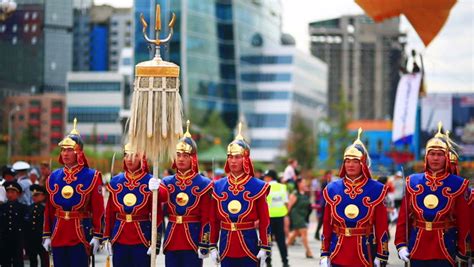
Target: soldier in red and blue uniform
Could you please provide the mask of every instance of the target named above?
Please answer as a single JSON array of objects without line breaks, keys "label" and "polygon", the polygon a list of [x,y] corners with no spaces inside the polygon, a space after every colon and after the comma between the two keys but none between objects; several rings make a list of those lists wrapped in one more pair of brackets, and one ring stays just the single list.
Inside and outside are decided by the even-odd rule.
[{"label": "soldier in red and blue uniform", "polygon": [[64,167],[52,172],[46,182],[46,188],[49,194],[45,208],[43,234],[43,245],[48,252],[52,250],[54,266],[88,266],[91,254],[96,254],[99,249],[102,236],[102,224],[104,216],[104,202],[102,194],[102,177],[100,172],[90,168],[83,150],[83,142],[76,128],[77,120],[74,118],[74,129],[58,144],[61,149],[59,161]]},{"label": "soldier in red and blue uniform", "polygon": [[[152,202],[152,193],[148,187],[148,183],[152,175],[148,173],[147,161],[145,156],[135,152],[129,143],[124,148],[123,172],[112,178],[107,186],[107,188],[110,193],[106,208],[104,239],[106,240],[106,248],[109,256],[112,256],[113,266],[117,267],[124,266],[146,267],[150,266],[151,242],[151,224]],[[157,251],[159,251],[161,237],[160,239],[162,215],[160,208],[158,206],[158,234]]]},{"label": "soldier in red and blue uniform", "polygon": [[367,150],[359,138],[363,130],[359,129],[358,139],[345,149],[343,161],[339,174],[341,179],[328,184],[323,193],[326,203],[323,221],[323,228],[321,254],[321,266],[384,266],[388,259],[388,233],[387,210],[384,202],[387,192],[387,188],[379,182],[372,179],[370,171],[370,158]]},{"label": "soldier in red and blue uniform", "polygon": [[176,156],[172,167],[176,170],[176,174],[163,178],[161,185],[158,179],[153,178],[149,184],[151,190],[159,189],[159,206],[163,203],[167,204],[169,219],[165,232],[163,244],[163,249],[165,256],[165,265],[172,267],[202,266],[203,262],[202,259],[208,255],[208,251],[210,231],[209,215],[211,200],[212,183],[210,179],[200,175],[198,169],[197,147],[195,142],[189,132],[189,120],[187,123],[187,130],[183,138],[180,139],[176,147]]},{"label": "soldier in red and blue uniform", "polygon": [[270,187],[268,183],[254,177],[254,171],[252,162],[250,158],[250,147],[241,134],[241,124],[239,124],[239,132],[237,136],[227,147],[227,159],[224,169],[228,176],[215,181],[213,196],[214,200],[213,211],[211,216],[212,224],[210,251],[211,258],[216,265],[220,260],[222,267],[232,267],[265,266],[265,262],[271,251],[271,239],[269,210],[266,198],[269,193]]},{"label": "soldier in red and blue uniform", "polygon": [[453,266],[458,262],[466,261],[468,257],[469,237],[469,225],[468,198],[469,194],[468,181],[452,173],[449,155],[449,144],[441,130],[442,126],[440,122],[438,133],[427,142],[426,148],[424,172],[410,175],[406,181],[406,194],[402,202],[396,230],[395,242],[400,258],[406,262],[410,261],[411,266]]}]

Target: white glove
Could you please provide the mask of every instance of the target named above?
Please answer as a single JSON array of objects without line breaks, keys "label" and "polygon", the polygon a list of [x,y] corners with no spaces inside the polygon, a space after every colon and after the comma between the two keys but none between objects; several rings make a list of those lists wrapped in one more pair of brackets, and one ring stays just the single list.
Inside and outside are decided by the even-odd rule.
[{"label": "white glove", "polygon": [[209,253],[204,255],[204,253],[203,255],[200,248],[198,248],[198,258],[200,259],[204,259],[208,257],[209,257]]},{"label": "white glove", "polygon": [[94,237],[90,242],[91,248],[92,248],[92,252],[94,255],[98,253],[100,247],[100,243],[98,238]]},{"label": "white glove", "polygon": [[260,267],[265,267],[266,265],[266,258],[268,257],[267,253],[268,252],[262,249],[260,249],[257,255],[257,258],[260,259]]},{"label": "white glove", "polygon": [[212,248],[209,253],[212,263],[216,265],[219,265],[220,259],[219,254],[217,249],[213,248]]},{"label": "white glove", "polygon": [[328,260],[328,257],[323,257],[322,259],[321,257],[320,263],[320,267],[330,267],[330,264]]},{"label": "white glove", "polygon": [[51,239],[49,238],[44,238],[42,244],[42,245],[47,252],[50,252],[51,250]]},{"label": "white glove", "polygon": [[159,188],[161,181],[162,180],[153,177],[153,178],[150,179],[148,183],[149,190],[157,190]]},{"label": "white glove", "polygon": [[405,247],[401,248],[398,252],[399,258],[404,261],[407,262],[409,262],[409,259],[410,253],[409,253],[407,248]]},{"label": "white glove", "polygon": [[374,261],[374,267],[380,267],[381,265],[381,263],[379,259],[377,257]]},{"label": "white glove", "polygon": [[112,245],[110,241],[107,241],[105,244],[106,251],[108,256],[112,256],[113,254]]},{"label": "white glove", "polygon": [[152,253],[152,247],[150,246],[147,251],[147,255],[151,255]]}]

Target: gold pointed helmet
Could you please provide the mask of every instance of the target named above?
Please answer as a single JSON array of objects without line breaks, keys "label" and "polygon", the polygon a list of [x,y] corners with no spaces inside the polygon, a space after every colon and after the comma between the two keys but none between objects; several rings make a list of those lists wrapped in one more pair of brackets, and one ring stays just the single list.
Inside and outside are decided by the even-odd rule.
[{"label": "gold pointed helmet", "polygon": [[442,124],[440,121],[438,124],[438,131],[433,138],[429,139],[426,146],[426,154],[431,150],[439,150],[443,151],[447,153],[449,152],[449,145],[447,141],[446,135],[442,133]]},{"label": "gold pointed helmet", "polygon": [[371,164],[371,163],[369,155],[367,150],[365,146],[362,142],[361,140],[362,128],[359,128],[358,132],[358,136],[356,140],[344,150],[344,160],[349,159],[357,159],[361,161],[366,161],[364,162],[369,168]]},{"label": "gold pointed helmet", "polygon": [[83,148],[83,142],[79,132],[77,129],[77,118],[74,118],[73,124],[73,128],[70,133],[61,140],[58,144],[61,148],[71,148],[75,149],[77,146],[81,151]]},{"label": "gold pointed helmet", "polygon": [[242,123],[239,123],[238,128],[238,133],[236,137],[234,139],[227,147],[227,155],[237,155],[248,156],[250,153],[250,147],[246,141],[245,140],[241,133],[242,127]]},{"label": "gold pointed helmet", "polygon": [[178,142],[176,146],[176,152],[179,153],[196,154],[197,152],[197,146],[195,142],[192,138],[192,136],[189,131],[190,126],[190,122],[191,121],[187,120],[187,129],[184,135]]}]

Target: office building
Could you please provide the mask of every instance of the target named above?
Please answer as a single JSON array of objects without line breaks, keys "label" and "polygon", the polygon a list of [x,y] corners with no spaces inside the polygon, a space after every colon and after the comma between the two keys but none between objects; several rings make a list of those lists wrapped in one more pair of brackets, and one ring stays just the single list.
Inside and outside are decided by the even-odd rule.
[{"label": "office building", "polygon": [[311,38],[311,53],[328,64],[328,95],[329,117],[333,119],[337,117],[336,110],[332,107],[339,102],[341,89],[351,105],[354,119],[386,119],[392,116],[396,90],[399,79],[399,69],[406,37],[400,30],[400,18],[388,19],[381,23],[375,23],[368,17],[364,15],[344,16],[338,18],[309,23],[309,31]]}]

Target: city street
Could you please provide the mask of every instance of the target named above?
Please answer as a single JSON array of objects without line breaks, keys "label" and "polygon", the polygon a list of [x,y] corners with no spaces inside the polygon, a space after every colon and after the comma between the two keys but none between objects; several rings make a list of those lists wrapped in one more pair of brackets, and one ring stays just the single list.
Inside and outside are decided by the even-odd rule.
[{"label": "city street", "polygon": [[[309,234],[311,238],[309,238],[310,242],[310,246],[315,257],[314,259],[309,259],[305,258],[305,253],[304,248],[300,240],[296,241],[294,246],[289,247],[289,260],[290,266],[294,267],[311,266],[318,266],[319,264],[320,241],[314,239],[314,233],[316,226],[316,224],[314,220],[314,216],[312,216],[312,221],[310,225],[310,229]],[[403,266],[403,262],[398,259],[396,248],[393,244],[393,240],[391,240],[389,245],[390,251],[389,266]],[[273,257],[272,266],[277,267],[281,266],[280,256],[275,243],[273,247]],[[106,256],[103,250],[100,255],[96,259],[96,266],[105,266]],[[159,254],[157,261],[157,266],[164,266],[164,258],[163,254]],[[204,260],[204,267],[214,267],[209,258]],[[391,235],[393,238],[395,231],[395,225],[390,226]]]}]

